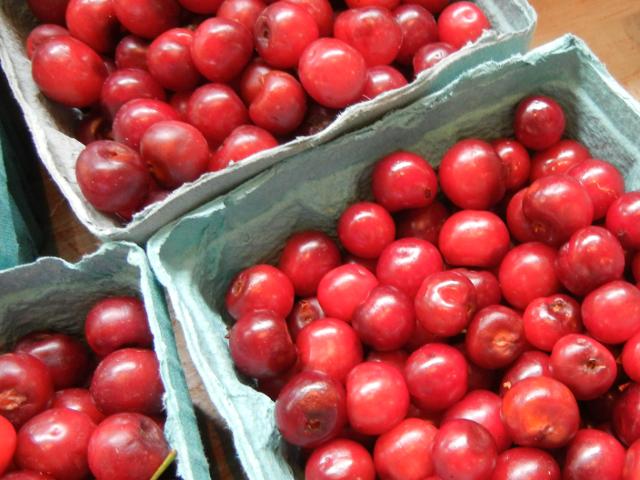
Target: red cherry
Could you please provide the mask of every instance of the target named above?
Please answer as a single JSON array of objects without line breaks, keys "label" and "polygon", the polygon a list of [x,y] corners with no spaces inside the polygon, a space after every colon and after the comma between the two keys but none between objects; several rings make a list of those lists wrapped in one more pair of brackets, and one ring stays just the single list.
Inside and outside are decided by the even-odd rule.
[{"label": "red cherry", "polygon": [[149,45],[148,41],[133,35],[123,37],[116,47],[115,54],[115,61],[117,68],[121,69],[128,68],[137,68],[145,70],[147,69],[147,61],[146,56]]},{"label": "red cherry", "polygon": [[213,14],[219,11],[219,9],[221,6],[222,0],[178,0],[179,3],[186,9],[192,12],[200,14]]},{"label": "red cherry", "polygon": [[13,471],[9,473],[2,477],[1,476],[2,480],[56,480],[52,476],[42,473],[24,470],[19,471]]},{"label": "red cherry", "polygon": [[601,431],[592,429],[583,429],[578,431],[568,448],[563,473],[564,477],[577,480],[594,478],[605,479],[621,478],[625,460],[625,449],[613,436]]},{"label": "red cherry", "polygon": [[396,232],[398,238],[413,237],[426,240],[435,245],[437,245],[440,231],[445,221],[449,216],[449,211],[443,204],[436,200],[428,207],[403,211],[398,213],[396,217]]},{"label": "red cherry", "polygon": [[72,480],[81,480],[87,478],[89,471],[87,460],[87,449],[90,438],[97,426],[86,414],[65,408],[48,410],[34,417],[21,428],[18,434],[18,441],[16,453],[16,461],[21,468],[29,470],[47,472],[57,478],[62,478]]},{"label": "red cherry", "polygon": [[180,19],[181,9],[179,4],[174,0],[112,0],[116,16],[122,25],[130,32],[135,35],[145,38],[152,39],[158,36],[163,32],[178,25]]},{"label": "red cherry", "polygon": [[17,442],[16,437],[16,432],[12,424],[5,417],[0,415],[0,475],[2,475],[7,469],[11,463],[15,452]]},{"label": "red cherry", "polygon": [[216,171],[243,160],[246,158],[258,153],[278,146],[278,141],[267,131],[259,127],[251,125],[243,125],[234,129],[224,141],[222,145],[215,154],[215,161],[210,161],[208,167],[208,171]]},{"label": "red cherry", "polygon": [[522,100],[519,104],[515,114],[514,127],[515,135],[519,142],[528,148],[539,151],[547,149],[553,146],[560,141],[565,129],[565,116],[562,107],[554,100],[548,97],[542,96],[532,96]]},{"label": "red cherry", "polygon": [[390,212],[412,208],[427,207],[435,201],[438,189],[437,178],[433,169],[426,159],[414,153],[403,151],[398,151],[383,158],[376,163],[372,176],[372,190],[376,201]]},{"label": "red cherry", "polygon": [[275,414],[276,424],[283,437],[291,444],[307,448],[316,447],[338,436],[347,422],[346,401],[346,396],[344,388],[340,382],[328,376],[318,372],[307,371],[298,374],[283,388],[275,404]]},{"label": "red cherry", "polygon": [[528,190],[527,188],[523,188],[512,197],[508,204],[506,214],[506,219],[509,230],[513,237],[520,242],[530,242],[535,240],[535,236],[534,227],[531,221],[524,215],[523,206],[523,202]]},{"label": "red cherry", "polygon": [[594,206],[594,218],[595,220],[605,217],[609,207],[612,203],[624,193],[625,186],[623,176],[617,168],[609,163],[598,159],[587,159],[567,172],[569,175],[574,177],[584,187],[591,199]]},{"label": "red cherry", "polygon": [[640,381],[640,332],[638,332],[625,343],[621,358],[623,367],[625,372],[633,381],[638,382]]},{"label": "red cherry", "polygon": [[191,54],[191,49],[194,39],[194,32],[185,28],[174,28],[159,35],[151,44],[148,49],[147,55],[148,69],[151,74],[163,88],[175,91],[181,91],[192,90],[200,83],[202,78],[194,63]]},{"label": "red cherry", "polygon": [[120,33],[120,26],[115,14],[113,4],[111,0],[70,0],[67,6],[66,13],[66,24],[72,36],[86,44],[98,52],[105,53],[112,51],[115,47]]},{"label": "red cherry", "polygon": [[322,318],[311,323],[302,329],[298,335],[296,342],[301,370],[321,372],[339,381],[343,381],[351,369],[361,362],[363,357],[362,346],[355,330],[344,321],[331,318]]},{"label": "red cherry", "polygon": [[421,72],[429,69],[456,51],[451,45],[443,42],[433,42],[425,45],[416,51],[412,60],[413,69],[416,76]]},{"label": "red cherry", "polygon": [[529,177],[531,164],[529,154],[523,145],[514,140],[508,139],[500,139],[492,142],[492,145],[502,161],[506,175],[505,183],[507,190],[515,190],[519,189],[525,185]]},{"label": "red cherry", "polygon": [[50,39],[36,50],[32,60],[32,72],[33,78],[39,89],[49,98],[70,107],[87,107],[97,102],[100,97],[102,85],[108,74],[107,70],[101,57],[92,49],[84,43],[70,36],[58,36]]},{"label": "red cherry", "polygon": [[367,73],[366,62],[359,52],[344,42],[331,38],[320,38],[309,45],[302,54],[298,66],[298,71],[301,82],[308,94],[322,106],[337,109],[344,108],[356,102],[361,98],[366,80]]},{"label": "red cherry", "polygon": [[334,13],[333,8],[329,0],[286,0],[289,2],[303,7],[314,19],[318,27],[320,37],[332,37],[334,20]]},{"label": "red cherry", "polygon": [[640,441],[636,441],[628,449],[626,454],[625,463],[622,476],[622,480],[633,480],[640,475]]},{"label": "red cherry", "polygon": [[438,33],[440,40],[449,44],[456,49],[460,49],[467,44],[476,41],[484,31],[491,28],[491,24],[482,10],[479,6],[471,2],[465,1],[457,1],[448,6],[443,10],[438,19]]},{"label": "red cherry", "polygon": [[458,268],[451,271],[462,274],[470,280],[474,287],[476,292],[476,307],[478,310],[490,305],[499,304],[501,300],[501,293],[499,281],[494,274],[485,270],[471,270],[462,268]]},{"label": "red cherry", "polygon": [[395,239],[395,225],[389,212],[380,205],[369,202],[361,202],[352,205],[343,212],[338,222],[338,237],[345,248],[352,254],[365,258],[375,258],[379,256],[385,247]]},{"label": "red cherry", "polygon": [[317,297],[326,315],[333,318],[349,321],[355,310],[368,296],[371,291],[379,283],[375,276],[367,269],[359,264],[347,263],[332,270],[323,277],[318,285]]},{"label": "red cherry", "polygon": [[329,442],[314,450],[312,454],[307,461],[305,469],[305,480],[347,480],[351,479],[366,480],[375,480],[375,471],[373,461],[368,451],[359,443],[346,439],[337,439]]},{"label": "red cherry", "polygon": [[557,463],[551,455],[543,450],[531,448],[514,448],[503,452],[499,456],[491,480],[561,480],[560,468]]},{"label": "red cherry", "polygon": [[142,98],[165,100],[165,93],[162,87],[158,83],[147,71],[139,69],[127,68],[117,70],[108,76],[102,87],[101,94],[101,103],[103,108],[109,117],[113,118],[121,107],[131,100]]},{"label": "red cherry", "polygon": [[636,332],[640,331],[640,290],[631,284],[623,281],[613,281],[603,285],[589,293],[582,303],[582,317],[584,325],[591,336],[604,343],[613,344],[621,343],[630,339]]},{"label": "red cherry", "polygon": [[372,67],[367,70],[367,76],[362,96],[363,101],[372,99],[385,92],[397,89],[407,85],[408,82],[402,73],[393,67],[386,65],[381,65]]},{"label": "red cherry", "polygon": [[612,203],[607,212],[606,219],[606,228],[610,230],[618,239],[624,248],[636,250],[640,250],[640,192],[630,192],[622,195]]},{"label": "red cherry", "polygon": [[226,0],[221,3],[216,15],[217,17],[235,21],[242,25],[251,32],[253,31],[253,27],[259,15],[267,7],[266,3],[261,0]]},{"label": "red cherry", "polygon": [[231,283],[225,299],[227,311],[236,320],[252,311],[263,310],[269,310],[285,319],[292,309],[294,298],[294,288],[287,276],[281,271],[274,267],[266,264],[259,264],[248,268],[239,273]]},{"label": "red cherry", "polygon": [[31,60],[38,47],[44,44],[49,40],[56,37],[70,35],[69,31],[60,25],[44,23],[37,26],[29,33],[25,45],[27,53],[27,57]]},{"label": "red cherry", "polygon": [[424,279],[428,277],[433,273],[443,271],[442,257],[435,246],[427,241],[416,238],[404,238],[391,243],[381,252],[376,268],[376,275],[383,284],[393,286],[401,290],[411,299],[415,297]]},{"label": "red cherry", "polygon": [[636,440],[640,439],[640,385],[634,383],[630,383],[620,396],[615,400],[612,419],[615,432],[618,438],[626,445],[632,445]]},{"label": "red cherry", "polygon": [[314,321],[325,317],[324,313],[316,297],[312,297],[304,299],[298,300],[294,305],[290,315],[287,319],[287,326],[292,339],[295,342],[300,331],[309,324]]},{"label": "red cherry", "polygon": [[526,340],[536,348],[550,352],[557,341],[562,337],[569,334],[581,332],[582,328],[580,306],[576,300],[564,294],[555,294],[550,296],[537,298],[529,303],[523,315],[523,321]]},{"label": "red cherry", "polygon": [[30,9],[33,13],[41,22],[45,23],[64,24],[65,20],[65,13],[69,0],[27,0],[27,3]]},{"label": "red cherry", "polygon": [[262,87],[253,99],[249,108],[249,116],[256,125],[276,135],[286,135],[296,130],[303,121],[307,107],[306,95],[300,83],[290,74],[280,71],[271,71],[264,76]]},{"label": "red cherry", "polygon": [[249,105],[258,95],[262,89],[266,75],[274,69],[269,66],[260,58],[256,58],[244,69],[239,82],[239,89],[242,99]]},{"label": "red cherry", "polygon": [[138,98],[125,103],[118,111],[113,122],[113,134],[116,141],[126,145],[134,149],[139,149],[141,140],[147,129],[157,122],[173,120],[178,120],[178,114],[171,106],[164,102],[159,100]]},{"label": "red cherry", "polygon": [[447,151],[442,159],[439,169],[441,187],[445,195],[460,208],[484,210],[496,204],[503,198],[505,191],[505,174],[502,162],[491,145],[481,140],[473,139],[467,139],[457,143]]},{"label": "red cherry", "polygon": [[54,396],[50,408],[65,408],[77,411],[86,414],[97,426],[106,416],[98,410],[89,390],[82,388],[69,388],[71,389],[58,390]]},{"label": "red cherry", "polygon": [[398,53],[396,59],[400,64],[410,65],[414,57],[419,49],[424,46],[438,41],[438,27],[435,19],[432,14],[426,9],[419,5],[411,3],[402,5],[393,10],[393,14],[402,32],[402,42]]},{"label": "red cherry", "polygon": [[591,157],[588,149],[577,141],[565,139],[560,141],[547,149],[536,153],[532,159],[530,177],[532,182],[545,176],[562,174],[567,173],[574,167]]},{"label": "red cherry", "polygon": [[552,376],[550,370],[550,357],[546,354],[542,352],[531,350],[523,353],[509,369],[504,375],[500,383],[500,395],[504,396],[514,385],[527,378],[543,376]]}]

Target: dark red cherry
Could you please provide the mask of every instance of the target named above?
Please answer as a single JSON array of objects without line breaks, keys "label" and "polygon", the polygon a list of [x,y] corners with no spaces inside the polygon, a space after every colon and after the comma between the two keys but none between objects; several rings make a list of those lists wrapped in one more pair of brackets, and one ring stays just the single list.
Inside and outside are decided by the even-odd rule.
[{"label": "dark red cherry", "polygon": [[438,41],[438,27],[435,19],[431,12],[419,5],[411,3],[401,5],[393,10],[393,14],[402,32],[402,42],[396,58],[397,62],[406,65],[410,65],[417,51],[422,47],[428,44]]},{"label": "dark red cherry", "polygon": [[570,176],[575,177],[586,190],[592,200],[594,207],[594,219],[596,220],[605,217],[609,207],[613,202],[623,194],[625,190],[624,179],[621,173],[616,167],[609,163],[602,160],[594,159],[587,159],[567,172]]},{"label": "dark red cherry", "polygon": [[550,454],[543,450],[531,448],[513,448],[503,452],[499,455],[496,464],[491,480],[560,480],[561,476],[560,469],[555,459]]},{"label": "dark red cherry", "polygon": [[507,190],[516,190],[522,188],[527,182],[529,178],[531,164],[529,154],[524,146],[516,140],[506,139],[500,139],[492,141],[492,145],[503,163],[506,175],[505,182]]},{"label": "dark red cherry", "polygon": [[426,240],[437,246],[439,234],[443,224],[449,215],[449,211],[443,204],[436,200],[429,207],[408,210],[400,212],[396,215],[396,233],[398,238],[410,237],[414,237]]},{"label": "dark red cherry", "polygon": [[554,100],[545,96],[532,96],[521,101],[515,113],[514,128],[516,138],[526,147],[535,150],[543,150],[551,147],[559,141],[564,133],[565,125],[565,116],[562,107]]},{"label": "dark red cherry", "polygon": [[532,158],[530,177],[532,182],[545,176],[568,173],[571,169],[587,159],[591,157],[589,150],[577,141],[565,139],[542,151],[536,153]]},{"label": "dark red cherry", "polygon": [[317,297],[323,310],[327,316],[347,321],[351,319],[355,310],[368,296],[371,291],[378,285],[379,281],[370,270],[356,263],[346,263],[330,271],[323,277],[318,285]]},{"label": "dark red cherry", "polygon": [[370,453],[361,445],[354,441],[346,439],[336,439],[315,449],[307,461],[305,468],[305,480],[345,480],[349,479],[370,480],[375,480],[375,469]]},{"label": "dark red cherry", "polygon": [[569,445],[563,469],[564,478],[575,480],[602,479],[620,479],[623,471],[625,460],[625,449],[612,435],[595,429],[581,429]]},{"label": "dark red cherry", "polygon": [[640,250],[640,192],[630,192],[622,195],[612,203],[607,212],[606,219],[606,228],[610,230],[618,239],[624,248],[629,249]]},{"label": "dark red cherry", "polygon": [[525,335],[527,342],[536,348],[550,352],[555,344],[561,337],[573,333],[579,333],[582,329],[580,306],[576,300],[569,296],[562,294],[555,294],[550,296],[538,298],[529,303],[523,314],[523,320]]},{"label": "dark red cherry", "polygon": [[412,61],[413,69],[416,76],[421,72],[429,69],[456,51],[450,44],[442,42],[435,42],[433,43],[429,43],[421,47],[415,54]]},{"label": "dark red cherry", "polygon": [[403,74],[398,70],[388,65],[379,65],[367,69],[367,76],[362,96],[363,101],[375,98],[385,92],[397,89],[407,85],[407,80]]},{"label": "dark red cherry", "polygon": [[539,351],[532,350],[524,352],[506,372],[501,380],[499,390],[501,396],[503,396],[515,385],[519,382],[527,378],[543,376],[551,376],[550,367],[550,359],[549,355]]}]

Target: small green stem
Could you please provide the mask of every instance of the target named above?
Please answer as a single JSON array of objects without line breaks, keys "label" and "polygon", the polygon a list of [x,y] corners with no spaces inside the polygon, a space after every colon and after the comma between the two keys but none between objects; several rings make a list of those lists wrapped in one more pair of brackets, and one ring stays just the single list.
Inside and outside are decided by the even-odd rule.
[{"label": "small green stem", "polygon": [[163,462],[156,471],[150,480],[158,480],[176,458],[176,451],[172,450],[167,456]]}]

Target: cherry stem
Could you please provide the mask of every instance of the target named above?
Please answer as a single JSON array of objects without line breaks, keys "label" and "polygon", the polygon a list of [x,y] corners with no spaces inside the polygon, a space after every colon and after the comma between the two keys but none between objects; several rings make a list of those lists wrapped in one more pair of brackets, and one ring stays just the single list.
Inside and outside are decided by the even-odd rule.
[{"label": "cherry stem", "polygon": [[158,480],[176,458],[176,451],[172,449],[163,462],[155,472],[150,480]]}]

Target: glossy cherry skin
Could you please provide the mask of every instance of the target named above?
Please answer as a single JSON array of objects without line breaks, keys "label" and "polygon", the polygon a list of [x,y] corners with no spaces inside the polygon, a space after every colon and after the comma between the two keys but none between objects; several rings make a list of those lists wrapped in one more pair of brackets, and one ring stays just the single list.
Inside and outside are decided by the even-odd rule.
[{"label": "glossy cherry skin", "polygon": [[443,423],[435,437],[432,456],[435,473],[442,478],[466,480],[489,480],[494,469],[498,454],[495,442],[490,433],[482,426],[474,421],[463,419],[454,419]]},{"label": "glossy cherry skin", "polygon": [[41,360],[48,368],[56,390],[80,385],[86,378],[91,365],[88,349],[78,340],[70,336],[57,333],[37,332],[28,335],[19,340],[14,347],[14,352],[19,352],[29,354]]},{"label": "glossy cherry skin", "polygon": [[119,35],[120,26],[115,14],[111,0],[70,0],[67,6],[66,13],[66,24],[72,36],[85,43],[98,52],[107,53],[111,51],[115,48]]},{"label": "glossy cherry skin", "polygon": [[211,158],[208,165],[208,171],[215,171],[223,169],[233,164],[241,161],[255,154],[278,146],[278,141],[267,131],[259,127],[251,125],[243,125],[234,129],[224,141],[223,145],[216,151],[213,161]]},{"label": "glossy cherry skin", "polygon": [[324,233],[319,231],[307,230],[293,235],[288,239],[282,252],[278,266],[283,273],[288,276],[294,287],[296,295],[304,297],[313,295],[316,293],[319,282],[326,273],[340,265],[341,261],[340,251],[334,241]]},{"label": "glossy cherry skin", "polygon": [[501,380],[499,390],[500,396],[504,396],[515,384],[527,378],[542,376],[551,376],[550,365],[550,356],[540,351],[531,350],[523,352],[521,355],[506,372]]},{"label": "glossy cherry skin", "polygon": [[91,143],[81,152],[76,164],[76,177],[82,193],[92,206],[99,210],[111,213],[126,210],[136,210],[143,202],[150,188],[151,177],[145,165],[139,155],[132,149],[122,144],[112,141],[104,140]]},{"label": "glossy cherry skin", "polygon": [[624,248],[636,250],[640,250],[640,192],[630,192],[622,195],[612,203],[607,212],[606,219],[606,228],[610,230],[618,239]]},{"label": "glossy cherry skin", "polygon": [[489,21],[480,7],[471,2],[463,1],[465,2],[455,2],[445,8],[441,13],[438,19],[438,32],[440,40],[451,45],[456,49],[460,49],[465,45],[478,39],[484,31],[492,28]]},{"label": "glossy cherry skin", "polygon": [[442,258],[436,247],[428,241],[417,238],[404,238],[390,243],[381,253],[376,266],[376,275],[382,284],[393,286],[401,290],[412,299],[415,297],[424,279],[433,273],[440,272],[444,269]]},{"label": "glossy cherry skin", "polygon": [[373,289],[366,300],[357,307],[352,318],[352,325],[363,343],[379,351],[390,351],[399,349],[410,339],[415,329],[415,314],[411,298],[397,288],[387,285],[379,285]]},{"label": "glossy cherry skin", "polygon": [[622,480],[632,480],[636,478],[640,475],[640,441],[636,441],[628,449],[626,454],[625,463],[622,476]]},{"label": "glossy cherry skin", "polygon": [[129,348],[125,348],[111,353],[101,361],[94,373],[91,383],[90,391],[99,410],[108,415],[123,412],[133,412],[151,415],[159,414],[163,408],[162,398],[164,393],[164,389],[159,372],[159,364],[154,352],[150,350]]},{"label": "glossy cherry skin", "polygon": [[253,41],[250,31],[237,22],[223,18],[210,18],[199,25],[194,34],[191,46],[191,56],[198,71],[211,82],[228,82],[240,73],[251,58],[253,47]]},{"label": "glossy cherry skin", "polygon": [[402,31],[391,13],[385,8],[371,6],[361,8],[349,9],[339,14],[334,22],[334,37],[352,46],[362,54],[368,66],[386,65],[392,63],[400,49],[402,41]]},{"label": "glossy cherry skin", "polygon": [[359,202],[348,207],[341,216],[338,222],[338,236],[342,245],[351,253],[362,258],[375,258],[379,256],[385,247],[395,239],[395,225],[389,212],[380,205],[370,202]]},{"label": "glossy cherry skin", "polygon": [[270,265],[264,264],[258,264],[244,270],[237,275],[231,283],[225,299],[228,313],[236,320],[248,313],[258,310],[269,310],[284,319],[290,313],[294,299],[294,288],[288,277],[280,270]]},{"label": "glossy cherry skin", "polygon": [[375,480],[375,469],[370,453],[361,445],[354,441],[346,439],[335,439],[315,449],[307,461],[305,468],[305,480],[348,480],[352,479]]},{"label": "glossy cherry skin", "polygon": [[374,459],[376,470],[381,478],[387,480],[423,480],[434,472],[431,455],[434,438],[438,430],[432,423],[416,418],[409,418],[404,420],[396,426],[379,437],[375,443],[374,454]]},{"label": "glossy cherry skin", "polygon": [[267,7],[266,3],[261,0],[226,0],[221,3],[216,15],[217,17],[235,21],[242,25],[251,32],[253,31],[253,27],[259,15]]},{"label": "glossy cherry skin", "polygon": [[138,68],[146,70],[147,68],[147,62],[146,55],[148,50],[149,44],[147,40],[138,37],[134,35],[129,35],[122,38],[116,47],[115,54],[115,61],[117,68],[121,69],[126,68]]},{"label": "glossy cherry skin", "polygon": [[256,378],[266,378],[275,377],[287,371],[296,361],[296,350],[287,329],[284,319],[268,311],[255,311],[246,314],[238,319],[229,332],[229,345],[231,356],[238,370],[248,376]]},{"label": "glossy cherry skin", "polygon": [[147,129],[140,142],[140,150],[142,158],[147,164],[154,177],[163,188],[174,189],[185,183],[194,181],[206,171],[209,159],[209,150],[207,141],[200,131],[188,123],[173,120],[157,122]]},{"label": "glossy cherry skin", "polygon": [[530,242],[536,239],[532,222],[524,215],[523,206],[523,201],[528,189],[524,188],[517,192],[510,200],[507,206],[506,215],[506,222],[510,232],[514,239],[520,242]]},{"label": "glossy cherry skin", "polygon": [[147,129],[157,122],[174,120],[178,120],[179,116],[177,112],[168,104],[160,100],[139,98],[131,100],[120,107],[116,114],[113,124],[113,135],[115,140],[130,147],[135,150],[139,149],[141,140]]},{"label": "glossy cherry skin", "polygon": [[163,88],[175,91],[193,90],[200,82],[202,78],[193,61],[191,54],[191,48],[194,38],[194,32],[185,28],[176,28],[167,31],[158,36],[150,45],[147,52],[147,61],[149,72]]},{"label": "glossy cherry skin", "polygon": [[259,94],[263,87],[265,76],[274,69],[266,64],[262,59],[258,57],[248,64],[241,75],[239,83],[239,91],[241,96],[245,103],[250,104]]},{"label": "glossy cherry skin", "polygon": [[577,231],[572,235],[567,243],[559,250],[556,265],[556,271],[559,279],[566,288],[576,295],[583,296],[598,287],[610,281],[622,278],[625,266],[625,257],[622,247],[614,235],[606,229],[598,226],[590,226]]},{"label": "glossy cherry skin", "polygon": [[124,480],[136,480],[151,477],[169,454],[170,448],[165,439],[162,430],[151,418],[135,413],[120,413],[109,417],[96,428],[89,442],[88,451],[88,461],[91,472],[97,480],[117,479]]},{"label": "glossy cherry skin", "polygon": [[437,245],[440,231],[445,221],[449,216],[449,210],[443,204],[436,200],[428,207],[408,210],[400,212],[396,215],[396,233],[398,238],[410,237],[414,237],[426,240],[435,245]]},{"label": "glossy cherry skin", "polygon": [[589,150],[585,146],[574,140],[565,139],[542,151],[538,152],[533,156],[531,165],[530,178],[532,182],[545,176],[568,173],[574,167],[591,157]]},{"label": "glossy cherry skin", "polygon": [[526,348],[522,318],[517,312],[507,307],[499,305],[491,305],[477,312],[468,327],[465,342],[466,352],[470,359],[478,366],[489,369],[494,369],[506,367],[515,361]]},{"label": "glossy cherry skin", "polygon": [[331,318],[323,318],[310,323],[299,332],[296,342],[301,369],[305,370],[321,372],[339,381],[343,381],[351,369],[360,363],[363,357],[362,346],[355,330],[344,321]]},{"label": "glossy cherry skin", "polygon": [[421,347],[411,354],[405,366],[405,377],[410,394],[418,406],[428,411],[438,411],[445,410],[460,400],[466,394],[468,383],[467,361],[461,352],[450,346],[438,343],[431,343]]},{"label": "glossy cherry skin", "polygon": [[417,320],[425,330],[439,337],[448,337],[457,335],[465,329],[471,320],[476,310],[476,290],[471,281],[463,274],[453,271],[435,272],[427,277],[422,283],[415,297],[415,308]]},{"label": "glossy cherry skin", "polygon": [[393,14],[402,32],[402,42],[396,58],[397,62],[406,65],[411,65],[414,57],[420,48],[424,46],[438,41],[438,27],[434,16],[426,9],[420,5],[411,3],[412,4],[404,4],[394,9]]},{"label": "glossy cherry skin", "polygon": [[64,24],[65,20],[65,13],[69,0],[27,0],[27,3],[30,9],[40,22],[47,23]]},{"label": "glossy cherry skin", "polygon": [[595,429],[581,429],[569,445],[563,471],[564,478],[574,480],[587,480],[595,478],[602,479],[620,479],[623,471],[625,460],[625,449],[612,435]]},{"label": "glossy cherry skin", "polygon": [[312,371],[306,371],[296,375],[282,390],[275,404],[275,414],[276,424],[281,434],[289,443],[306,448],[316,447],[338,436],[347,422],[346,394],[341,382],[321,373]]},{"label": "glossy cherry skin", "polygon": [[527,378],[513,385],[503,398],[502,417],[513,441],[518,445],[527,447],[548,448],[558,448],[567,444],[575,435],[579,427],[580,417],[577,403],[572,393],[565,385],[550,377],[541,376]]},{"label": "glossy cherry skin", "polygon": [[115,13],[119,21],[127,30],[135,35],[145,38],[152,39],[158,36],[165,31],[178,25],[180,19],[181,9],[176,0],[112,0]]},{"label": "glossy cherry skin", "polygon": [[241,100],[231,88],[222,84],[207,84],[195,90],[190,99],[187,109],[188,121],[204,135],[211,147],[216,147],[221,144],[232,131],[242,125],[248,123],[248,112]]},{"label": "glossy cherry skin", "polygon": [[607,348],[592,338],[584,335],[570,334],[558,340],[553,348],[550,359],[550,367],[552,375],[571,389],[578,400],[589,400],[597,398],[610,389],[616,378],[617,370],[615,358]]},{"label": "glossy cherry skin", "polygon": [[17,442],[17,438],[16,432],[12,424],[4,417],[0,415],[0,438],[3,440],[0,440],[0,476],[4,473],[12,462],[13,456],[15,452]]},{"label": "glossy cherry skin", "polygon": [[500,266],[499,273],[499,279],[503,295],[510,304],[519,309],[524,309],[530,302],[539,297],[551,295],[559,291],[561,287],[555,268],[557,256],[556,250],[544,244],[537,242],[533,242],[520,245],[510,250],[505,256]]},{"label": "glossy cherry skin", "polygon": [[[347,414],[350,426],[358,432],[368,435],[381,435],[397,425],[406,417],[409,406],[409,392],[405,381],[401,372],[396,368],[383,362],[365,362],[351,369],[346,379]],[[382,404],[385,408],[380,408]]]},{"label": "glossy cherry skin", "polygon": [[523,314],[524,331],[527,342],[536,348],[550,352],[557,341],[565,335],[582,331],[581,313],[579,303],[571,297],[563,294],[555,294],[547,297],[540,297],[530,302]]},{"label": "glossy cherry skin", "polygon": [[581,228],[589,226],[593,220],[593,204],[586,191],[577,180],[567,175],[553,175],[536,180],[526,191],[522,201],[522,207],[524,215],[531,223],[532,233],[537,240],[552,246],[558,246],[568,240],[573,233]]},{"label": "glossy cherry skin", "polygon": [[70,36],[57,36],[49,40],[35,51],[32,61],[32,72],[33,78],[39,89],[49,98],[70,107],[88,107],[97,102],[100,97],[102,85],[108,74],[107,70],[101,57],[92,49],[84,43]]},{"label": "glossy cherry skin", "polygon": [[500,159],[491,145],[481,140],[473,139],[461,140],[448,150],[442,159],[439,169],[441,188],[445,195],[457,206],[464,209],[485,210],[499,202],[504,195],[506,189],[504,168]]},{"label": "glossy cherry skin", "polygon": [[476,309],[478,310],[490,305],[499,304],[501,300],[501,292],[498,280],[494,274],[486,270],[473,270],[462,268],[457,268],[452,270],[453,271],[461,274],[468,278],[474,286],[476,293]]},{"label": "glossy cherry skin", "polygon": [[58,390],[55,394],[51,403],[50,408],[65,408],[77,411],[86,414],[97,426],[106,416],[98,410],[89,390],[82,388],[69,388],[71,389]]},{"label": "glossy cherry skin", "polygon": [[497,139],[491,143],[500,159],[502,160],[506,176],[505,183],[507,190],[517,190],[524,186],[529,178],[531,163],[529,154],[524,146],[516,140],[508,139]]},{"label": "glossy cherry skin", "polygon": [[615,400],[612,417],[614,430],[618,438],[626,445],[630,445],[640,438],[640,385],[631,382],[619,397]]},{"label": "glossy cherry skin", "polygon": [[320,37],[332,37],[334,21],[334,13],[332,4],[327,0],[286,0],[289,2],[303,7],[313,17],[317,24]]},{"label": "glossy cherry skin", "polygon": [[81,480],[87,477],[89,470],[87,462],[87,449],[90,438],[96,427],[95,423],[85,414],[77,411],[62,408],[48,410],[34,417],[21,428],[18,434],[18,441],[16,453],[16,461],[21,468],[29,470],[47,472],[58,478],[73,480]]},{"label": "glossy cherry skin", "polygon": [[366,299],[373,288],[377,286],[379,282],[375,276],[366,268],[356,263],[347,263],[331,270],[323,277],[318,285],[317,297],[326,315],[333,318],[349,321],[358,305]]},{"label": "glossy cherry skin", "polygon": [[7,353],[0,356],[0,414],[18,428],[28,420],[45,409],[49,403],[54,391],[52,379],[49,370],[43,362],[37,358],[25,353]]},{"label": "glossy cherry skin", "polygon": [[599,219],[605,217],[609,207],[612,203],[624,193],[625,188],[624,179],[620,171],[615,166],[605,161],[591,158],[585,160],[568,171],[568,174],[577,179],[586,190],[592,200],[594,207],[594,219]]},{"label": "glossy cherry skin", "polygon": [[324,313],[316,297],[311,297],[299,300],[295,303],[291,312],[287,319],[287,324],[289,333],[293,341],[295,342],[300,331],[309,324],[314,321],[325,317]]},{"label": "glossy cherry skin", "polygon": [[482,210],[462,210],[449,217],[444,223],[439,235],[438,244],[445,260],[450,265],[486,268],[497,266],[501,261],[509,249],[510,239],[508,230],[506,225],[498,216],[491,212]]},{"label": "glossy cherry skin", "polygon": [[384,157],[376,163],[372,176],[372,191],[377,202],[390,212],[414,208],[426,207],[433,203],[438,191],[437,177],[433,169],[426,159],[416,154],[406,151],[398,151]]},{"label": "glossy cherry skin", "polygon": [[128,68],[126,69],[119,69],[109,75],[102,86],[101,95],[101,104],[108,117],[113,118],[121,107],[131,100],[142,98],[147,98],[165,101],[165,93],[163,89],[160,85],[147,71],[139,69]]},{"label": "glossy cherry skin", "polygon": [[465,419],[473,421],[485,427],[495,441],[498,452],[506,450],[511,444],[511,440],[507,432],[501,417],[501,413],[502,399],[494,393],[486,390],[476,390],[467,394],[463,399],[447,410],[442,420],[442,425],[453,419]]},{"label": "glossy cherry skin", "polygon": [[416,52],[412,61],[413,69],[416,76],[421,72],[429,69],[456,51],[451,45],[443,42],[435,42],[424,45]]},{"label": "glossy cherry skin", "polygon": [[631,284],[623,281],[612,281],[592,291],[584,300],[582,304],[582,314],[583,324],[591,336],[604,343],[613,344],[625,342],[640,330],[640,290]]},{"label": "glossy cherry skin", "polygon": [[92,350],[99,356],[105,356],[118,349],[128,347],[151,348],[153,339],[149,328],[148,321],[144,305],[137,297],[116,296],[106,298],[95,303],[87,315],[85,322],[85,337]]},{"label": "glossy cherry skin", "polygon": [[625,343],[622,354],[621,361],[625,372],[633,381],[638,382],[640,381],[640,332],[638,332]]},{"label": "glossy cherry skin", "polygon": [[367,76],[367,70],[366,63],[362,55],[355,49],[346,43],[334,38],[320,38],[309,45],[301,55],[298,66],[298,72],[301,83],[306,91],[316,102],[325,107],[336,109],[344,108],[356,102],[361,98]]},{"label": "glossy cherry skin", "polygon": [[192,12],[200,14],[213,14],[219,11],[222,1],[220,0],[178,0],[179,3],[186,9]]},{"label": "glossy cherry skin", "polygon": [[272,71],[265,75],[262,87],[251,103],[249,110],[249,115],[253,123],[275,135],[288,135],[297,129],[303,121],[307,107],[306,95],[300,83],[290,74],[280,71]]},{"label": "glossy cherry skin", "polygon": [[535,150],[544,150],[551,147],[560,141],[565,129],[565,116],[562,107],[554,100],[545,96],[532,96],[524,99],[520,102],[516,110],[514,124],[515,137],[526,147]]},{"label": "glossy cherry skin", "polygon": [[52,38],[60,36],[70,35],[69,31],[60,25],[44,23],[46,24],[41,24],[32,29],[29,34],[25,43],[25,47],[27,52],[27,56],[30,60],[32,58],[37,48]]},{"label": "glossy cherry skin", "polygon": [[266,8],[258,17],[253,27],[253,33],[257,51],[261,58],[271,66],[276,68],[287,69],[297,66],[303,51],[319,37],[318,26],[313,16],[303,6],[283,1],[277,1]]},{"label": "glossy cherry skin", "polygon": [[401,72],[391,66],[385,65],[370,67],[367,71],[367,76],[362,96],[362,101],[372,99],[385,92],[397,89],[407,85],[407,80]]},{"label": "glossy cherry skin", "polygon": [[550,454],[543,450],[531,448],[514,448],[503,452],[499,455],[496,464],[491,480],[561,480],[560,468],[555,460]]}]

